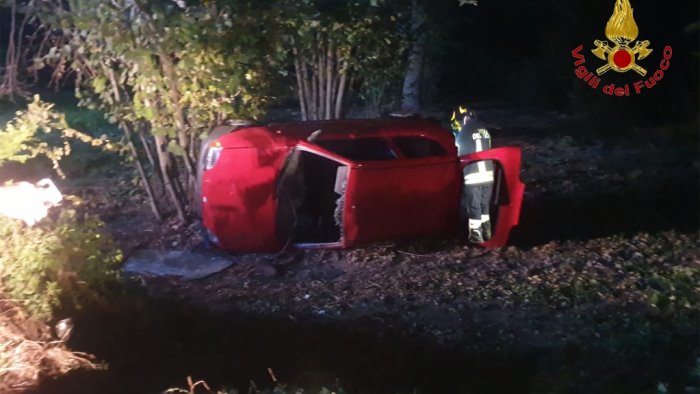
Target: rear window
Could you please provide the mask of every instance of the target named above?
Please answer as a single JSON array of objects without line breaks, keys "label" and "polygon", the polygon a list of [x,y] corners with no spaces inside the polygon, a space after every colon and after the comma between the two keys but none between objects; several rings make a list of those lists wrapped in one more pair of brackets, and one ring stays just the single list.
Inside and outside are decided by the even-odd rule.
[{"label": "rear window", "polygon": [[393,141],[403,153],[406,158],[421,158],[446,156],[447,154],[446,150],[437,142],[428,138],[416,136],[409,136],[407,137],[399,137],[393,138]]},{"label": "rear window", "polygon": [[356,161],[393,160],[397,158],[396,154],[384,140],[379,138],[360,138],[356,139],[328,140],[317,141],[317,144],[325,149],[351,160]]}]

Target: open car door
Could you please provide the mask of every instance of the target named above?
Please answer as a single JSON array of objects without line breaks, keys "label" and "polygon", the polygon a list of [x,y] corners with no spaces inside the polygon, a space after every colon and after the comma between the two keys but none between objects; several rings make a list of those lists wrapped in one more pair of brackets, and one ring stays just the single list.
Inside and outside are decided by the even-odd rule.
[{"label": "open car door", "polygon": [[520,177],[521,159],[521,149],[517,147],[502,147],[460,156],[460,173],[466,166],[485,161],[492,161],[494,170],[494,176],[493,189],[489,206],[493,232],[492,237],[479,245],[486,247],[503,247],[507,242],[512,228],[518,224],[525,185],[521,181]]},{"label": "open car door", "polygon": [[277,201],[276,230],[279,245],[292,246],[307,248],[340,247],[346,246],[344,226],[345,195],[348,175],[353,162],[311,143],[300,141],[290,152],[283,166],[275,188]]}]

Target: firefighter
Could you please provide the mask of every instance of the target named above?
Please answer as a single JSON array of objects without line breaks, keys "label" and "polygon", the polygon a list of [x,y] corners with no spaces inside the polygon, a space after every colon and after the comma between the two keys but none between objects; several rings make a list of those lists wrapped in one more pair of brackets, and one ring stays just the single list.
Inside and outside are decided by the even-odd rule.
[{"label": "firefighter", "polygon": [[[480,243],[491,238],[492,231],[489,213],[489,208],[494,181],[492,160],[482,160],[468,165],[463,169],[464,183],[462,196],[462,209],[466,208],[466,213],[468,217],[469,241],[475,243]],[[459,156],[491,149],[491,138],[488,131],[476,118],[473,112],[465,107],[459,106],[452,114],[450,124],[454,133]]]}]

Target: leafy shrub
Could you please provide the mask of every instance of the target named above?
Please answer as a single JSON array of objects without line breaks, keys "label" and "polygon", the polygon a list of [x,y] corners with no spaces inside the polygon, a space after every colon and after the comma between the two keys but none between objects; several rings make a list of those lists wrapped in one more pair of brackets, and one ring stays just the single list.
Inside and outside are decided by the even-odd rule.
[{"label": "leafy shrub", "polygon": [[65,115],[54,110],[54,104],[43,102],[37,94],[25,110],[16,112],[15,117],[0,129],[0,165],[7,161],[23,163],[33,158],[42,156],[47,158],[53,163],[53,167],[60,176],[65,177],[59,166],[59,161],[71,153],[70,140],[81,141],[90,146],[99,147],[104,150],[116,152],[120,150],[119,146],[113,143],[105,136],[97,138],[69,127],[65,119]]},{"label": "leafy shrub", "polygon": [[85,301],[99,297],[104,286],[117,278],[116,266],[121,261],[121,255],[110,238],[102,234],[103,223],[95,218],[81,218],[72,207],[62,209],[55,218],[47,218],[35,227],[27,227],[23,223],[0,216],[0,284],[10,295],[24,304],[30,312],[41,318],[49,318],[53,309],[63,302],[70,302],[78,306]]}]

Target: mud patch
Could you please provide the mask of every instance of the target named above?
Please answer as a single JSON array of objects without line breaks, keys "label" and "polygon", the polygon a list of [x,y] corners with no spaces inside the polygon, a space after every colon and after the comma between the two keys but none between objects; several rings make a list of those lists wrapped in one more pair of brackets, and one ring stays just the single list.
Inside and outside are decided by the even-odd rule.
[{"label": "mud patch", "polygon": [[135,274],[157,276],[171,276],[180,278],[186,280],[192,280],[204,278],[228,268],[235,263],[233,260],[218,254],[206,253],[200,253],[180,251],[166,251],[150,249],[136,251],[127,261],[124,266],[124,271],[128,274]]}]

